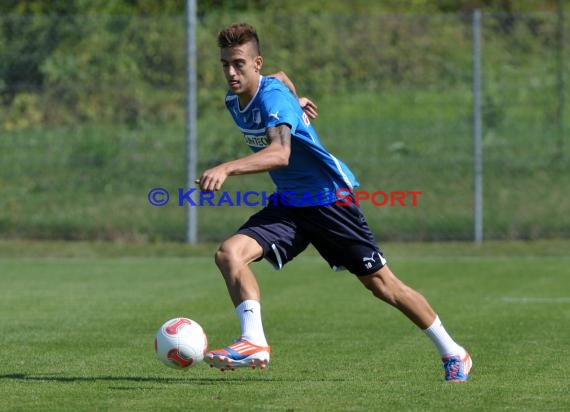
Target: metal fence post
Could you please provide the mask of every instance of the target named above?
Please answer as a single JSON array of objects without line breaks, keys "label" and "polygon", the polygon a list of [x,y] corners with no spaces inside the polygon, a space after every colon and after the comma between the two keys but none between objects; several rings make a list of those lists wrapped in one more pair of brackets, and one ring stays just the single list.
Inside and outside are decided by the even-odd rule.
[{"label": "metal fence post", "polygon": [[556,113],[556,120],[558,127],[558,137],[557,150],[560,160],[564,160],[565,132],[564,118],[565,106],[565,84],[564,71],[565,67],[564,48],[565,39],[564,36],[564,12],[562,0],[557,0],[557,9],[556,46],[557,74],[557,79],[556,86],[558,95]]},{"label": "metal fence post", "polygon": [[481,46],[480,42],[481,34],[481,14],[480,10],[473,11],[472,30],[473,50],[472,48],[473,60],[473,137],[474,161],[474,241],[479,244],[483,242],[483,198],[482,153],[482,125],[481,102]]},{"label": "metal fence post", "polygon": [[[195,187],[194,181],[197,177],[197,95],[196,91],[197,85],[196,21],[196,0],[186,0],[186,6],[187,28],[187,101],[186,138],[187,185],[186,190]],[[186,242],[192,244],[197,243],[197,208],[188,204],[186,206]]]}]

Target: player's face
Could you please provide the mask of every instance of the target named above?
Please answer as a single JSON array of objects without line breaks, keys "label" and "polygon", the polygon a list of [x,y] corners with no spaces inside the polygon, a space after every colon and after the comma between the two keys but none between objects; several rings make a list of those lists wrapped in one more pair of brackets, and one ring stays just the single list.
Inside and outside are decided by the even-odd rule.
[{"label": "player's face", "polygon": [[239,97],[241,103],[246,102],[255,95],[258,86],[259,76],[263,61],[262,57],[258,55],[255,45],[250,42],[245,44],[228,48],[221,49],[221,61],[224,73],[230,89]]}]

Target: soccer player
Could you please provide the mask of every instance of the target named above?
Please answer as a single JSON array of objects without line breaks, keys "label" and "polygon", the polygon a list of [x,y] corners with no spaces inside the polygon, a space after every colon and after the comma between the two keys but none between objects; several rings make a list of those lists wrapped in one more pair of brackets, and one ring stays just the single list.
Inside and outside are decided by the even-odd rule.
[{"label": "soccer player", "polygon": [[219,246],[214,259],[222,274],[241,325],[241,338],[224,348],[208,352],[205,359],[211,366],[224,370],[245,366],[264,369],[270,360],[270,349],[263,330],[260,303],[260,288],[250,267],[253,262],[265,259],[279,270],[312,243],[333,270],[348,269],[375,296],[401,311],[431,339],[442,357],[446,381],[467,381],[472,362],[467,351],[449,336],[437,315],[424,297],[398,279],[390,269],[371,232],[359,207],[354,204],[337,204],[339,190],[350,191],[359,184],[348,167],[324,148],[296,96],[279,79],[261,75],[263,60],[256,30],[247,23],[236,23],[222,30],[217,37],[223,71],[229,87],[225,100],[226,106],[253,153],[244,157],[229,161],[204,171],[196,182],[202,191],[219,191],[229,176],[253,173],[268,172],[276,186],[276,193],[264,208],[251,216],[247,222]]}]

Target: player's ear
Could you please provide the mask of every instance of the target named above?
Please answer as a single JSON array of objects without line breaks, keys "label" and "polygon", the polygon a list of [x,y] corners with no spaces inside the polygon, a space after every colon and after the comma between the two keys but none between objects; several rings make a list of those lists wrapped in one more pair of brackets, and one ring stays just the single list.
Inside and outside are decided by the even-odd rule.
[{"label": "player's ear", "polygon": [[254,66],[256,71],[259,72],[261,71],[263,63],[263,59],[262,56],[257,56],[254,61]]}]

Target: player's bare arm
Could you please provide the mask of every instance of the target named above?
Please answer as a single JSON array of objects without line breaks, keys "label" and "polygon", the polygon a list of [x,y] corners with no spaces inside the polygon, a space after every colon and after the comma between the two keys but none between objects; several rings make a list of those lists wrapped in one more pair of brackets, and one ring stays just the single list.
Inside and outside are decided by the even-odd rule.
[{"label": "player's bare arm", "polygon": [[203,191],[219,191],[228,176],[265,172],[286,166],[288,165],[291,148],[291,131],[289,125],[282,124],[268,129],[266,135],[268,142],[268,146],[257,152],[242,158],[223,163],[213,168],[206,170],[196,182]]}]

